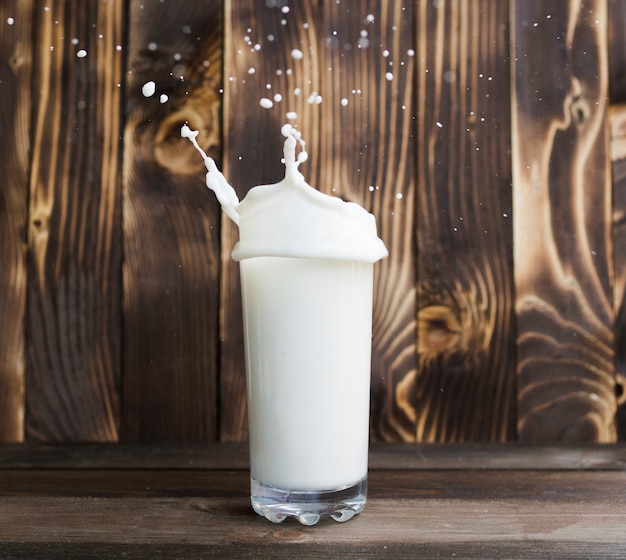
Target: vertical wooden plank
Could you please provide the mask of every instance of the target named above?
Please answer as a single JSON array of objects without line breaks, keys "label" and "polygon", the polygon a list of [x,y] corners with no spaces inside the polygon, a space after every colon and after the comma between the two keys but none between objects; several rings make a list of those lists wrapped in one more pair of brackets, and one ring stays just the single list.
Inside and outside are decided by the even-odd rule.
[{"label": "vertical wooden plank", "polygon": [[118,402],[120,348],[120,268],[121,264],[119,154],[122,56],[117,47],[122,44],[123,1],[106,2],[90,0],[78,2],[52,1],[36,5],[33,140],[30,183],[29,248],[27,411],[27,429],[29,438],[47,440],[117,440],[118,420]]},{"label": "vertical wooden plank", "polygon": [[[225,8],[230,17],[226,30],[229,48],[226,54],[226,174],[242,196],[254,185],[281,180],[283,175],[281,127],[288,111],[297,113],[296,124],[307,142],[310,159],[301,169],[309,183],[320,190],[361,204],[376,215],[380,233],[390,251],[390,258],[377,265],[372,376],[372,434],[374,439],[414,439],[414,421],[402,411],[403,385],[415,377],[416,363],[415,332],[415,252],[413,232],[414,172],[412,125],[412,92],[414,64],[412,49],[412,2],[370,1],[356,4],[331,1],[285,3],[260,0],[236,0]],[[246,436],[245,413],[245,387],[240,298],[236,264],[224,262],[223,298],[224,302],[221,401],[230,405],[222,410],[222,439],[240,439]],[[227,261],[238,234],[235,227],[226,223],[223,252]],[[259,102],[265,96],[274,102],[270,109],[261,108]],[[302,52],[302,58],[292,58],[293,48]]]},{"label": "vertical wooden plank", "polygon": [[507,2],[456,1],[420,3],[417,15],[418,185],[418,346],[420,362],[410,406],[416,417],[416,436],[419,441],[503,441],[515,438],[516,397],[513,298],[510,133],[508,10]]},{"label": "vertical wooden plank", "polygon": [[615,282],[613,300],[615,313],[616,371],[616,395],[618,399],[618,408],[616,414],[616,429],[618,440],[626,440],[626,32],[626,3],[621,0],[608,0],[609,14],[608,20],[609,28],[609,76],[610,108],[609,115],[611,135],[612,183],[613,189],[613,221]]},{"label": "vertical wooden plank", "polygon": [[617,436],[620,441],[626,439],[626,103],[611,105],[609,113],[611,136],[612,180],[613,192],[613,225],[614,239],[615,281],[613,301],[615,310],[616,366],[616,394],[618,407],[616,413],[615,420]]},{"label": "vertical wooden plank", "polygon": [[611,104],[626,102],[626,33],[624,32],[626,24],[626,5],[623,0],[607,0],[609,13],[608,21],[609,73],[609,89]]},{"label": "vertical wooden plank", "polygon": [[615,440],[614,349],[612,287],[611,198],[606,122],[608,83],[606,0],[531,2],[513,1],[514,103],[513,110],[514,224],[516,303],[518,326],[519,436],[522,441],[592,441],[607,442]]},{"label": "vertical wooden plank", "polygon": [[307,105],[310,112],[319,107],[320,138],[319,154],[313,154],[315,184],[323,191],[360,204],[376,216],[379,233],[389,249],[389,257],[376,265],[373,326],[371,433],[373,439],[413,441],[416,437],[414,412],[408,408],[413,401],[417,363],[415,306],[416,302],[416,250],[414,230],[415,186],[414,94],[415,62],[413,1],[375,1],[360,2],[358,10],[352,3],[326,2],[327,13],[318,32],[320,92],[324,101],[319,105]]},{"label": "vertical wooden plank", "polygon": [[0,293],[0,407],[0,441],[21,441],[24,437],[25,317],[26,295],[26,245],[25,241],[27,217],[29,150],[32,54],[32,29],[33,1],[12,0],[0,4],[0,97],[3,101],[0,105],[0,120],[3,130],[3,140],[0,144],[0,169],[4,170],[0,185]]},{"label": "vertical wooden plank", "polygon": [[[242,199],[250,188],[256,185],[277,182],[283,177],[282,154],[282,138],[279,131],[287,110],[296,110],[303,105],[288,105],[287,97],[294,89],[288,89],[287,69],[292,69],[290,51],[300,43],[302,36],[308,38],[299,9],[317,10],[318,2],[296,4],[293,11],[286,14],[281,9],[287,4],[281,1],[245,0],[226,0],[224,4],[225,23],[224,66],[224,149],[223,172]],[[221,253],[222,257],[220,338],[221,344],[220,379],[220,438],[224,441],[237,441],[247,438],[246,392],[242,314],[238,264],[231,260],[231,252],[238,238],[238,229],[229,219],[224,219],[221,232]],[[274,99],[275,94],[285,95],[285,100],[275,105],[273,110],[263,110],[260,105],[260,98]]]},{"label": "vertical wooden plank", "polygon": [[[211,440],[216,437],[219,297],[219,239],[220,209],[213,196],[203,185],[205,170],[201,159],[188,141],[180,137],[180,128],[186,121],[201,133],[197,139],[211,155],[218,157],[220,148],[221,26],[222,3],[216,0],[204,2],[166,2],[138,0],[130,2],[128,69],[126,97],[124,212],[124,381],[123,385],[122,438],[129,441],[162,440]],[[143,87],[154,83],[154,94]]]}]

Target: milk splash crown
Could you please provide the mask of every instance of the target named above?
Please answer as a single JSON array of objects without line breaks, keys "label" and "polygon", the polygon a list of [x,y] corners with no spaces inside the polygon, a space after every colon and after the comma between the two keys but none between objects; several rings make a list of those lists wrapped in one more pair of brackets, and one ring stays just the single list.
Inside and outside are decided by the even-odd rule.
[{"label": "milk splash crown", "polygon": [[[207,169],[206,184],[216,195],[224,211],[239,227],[240,238],[232,253],[232,258],[237,261],[260,256],[273,256],[335,259],[368,262],[375,262],[388,255],[385,245],[377,236],[375,217],[357,204],[321,193],[306,183],[298,168],[300,164],[308,159],[305,144],[297,130],[288,124],[282,127],[281,132],[285,136],[284,149],[285,178],[278,183],[253,187],[241,202],[213,161],[199,146],[196,140],[197,132],[184,125],[181,130],[181,136],[188,138],[202,155]],[[296,155],[296,148],[299,142],[302,150]]]}]

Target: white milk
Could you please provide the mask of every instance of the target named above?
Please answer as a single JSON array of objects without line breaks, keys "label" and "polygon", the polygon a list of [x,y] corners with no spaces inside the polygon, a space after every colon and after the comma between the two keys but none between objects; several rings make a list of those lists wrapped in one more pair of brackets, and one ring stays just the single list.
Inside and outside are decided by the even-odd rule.
[{"label": "white milk", "polygon": [[[286,139],[284,145],[285,178],[279,183],[254,187],[242,201],[195,141],[196,133],[184,126],[180,133],[190,139],[203,156],[207,170],[206,185],[215,192],[226,214],[239,226],[239,240],[231,256],[240,263],[245,336],[253,505],[257,511],[275,522],[287,515],[296,515],[305,524],[315,523],[322,512],[344,521],[362,509],[365,502],[363,481],[367,474],[372,313],[373,263],[387,255],[387,250],[377,235],[374,217],[359,205],[320,193],[307,184],[297,167],[308,158],[300,134],[288,124],[281,129]],[[289,493],[331,492],[341,488],[357,488],[361,493],[354,503],[340,500],[337,506],[313,503],[316,497],[294,506]],[[280,510],[281,499],[288,504]],[[302,149],[296,158],[298,142]]]},{"label": "white milk", "polygon": [[251,475],[257,482],[287,490],[327,490],[351,485],[366,476],[368,444],[372,298],[372,263],[277,257],[259,257],[241,261],[241,273],[246,347],[251,466]]}]

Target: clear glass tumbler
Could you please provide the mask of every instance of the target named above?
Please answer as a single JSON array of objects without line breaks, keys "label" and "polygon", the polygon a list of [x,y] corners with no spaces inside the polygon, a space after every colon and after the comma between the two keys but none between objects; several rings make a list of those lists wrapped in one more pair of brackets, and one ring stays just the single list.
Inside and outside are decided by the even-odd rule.
[{"label": "clear glass tumbler", "polygon": [[306,525],[313,525],[324,515],[339,521],[347,521],[364,508],[367,494],[367,479],[372,321],[373,263],[313,258],[273,257],[254,257],[240,261],[245,341],[251,472],[251,501],[255,511],[273,522],[280,522],[291,515]]}]

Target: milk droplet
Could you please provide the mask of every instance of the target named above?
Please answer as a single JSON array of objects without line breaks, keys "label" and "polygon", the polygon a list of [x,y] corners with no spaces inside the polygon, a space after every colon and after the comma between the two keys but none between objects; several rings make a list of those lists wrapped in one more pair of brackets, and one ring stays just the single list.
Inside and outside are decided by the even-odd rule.
[{"label": "milk droplet", "polygon": [[394,77],[392,73],[391,72],[387,72],[385,75],[385,77],[388,81],[392,81]]},{"label": "milk droplet", "polygon": [[87,51],[83,49],[80,49],[76,54],[77,57],[79,58],[83,58],[87,56]]},{"label": "milk droplet", "polygon": [[262,108],[268,109],[272,107],[273,107],[273,103],[271,99],[267,98],[261,98],[259,103]]},{"label": "milk droplet", "polygon": [[279,93],[278,93],[274,95],[274,101],[278,103],[278,102],[282,101],[282,95]]},{"label": "milk droplet", "polygon": [[375,18],[373,14],[368,14],[365,19],[365,22],[369,24],[373,23],[375,20]]},{"label": "milk droplet", "polygon": [[77,45],[79,43],[79,39],[77,38],[73,38],[71,42],[73,45]]},{"label": "milk droplet", "polygon": [[159,99],[162,104],[167,102],[169,98],[168,97],[166,94],[161,94]]},{"label": "milk droplet", "polygon": [[346,106],[347,106],[349,102],[347,98],[342,98],[341,101],[341,105],[345,107]]},{"label": "milk droplet", "polygon": [[256,70],[254,67],[252,67],[248,69],[248,74],[250,75],[255,74]]},{"label": "milk droplet", "polygon": [[13,17],[8,17],[7,20],[7,24],[9,25],[13,25],[15,21]]},{"label": "milk droplet", "polygon": [[142,94],[146,97],[150,97],[155,94],[156,89],[156,85],[154,81],[147,81],[142,87]]},{"label": "milk droplet", "polygon": [[407,51],[407,55],[411,57],[412,57],[416,54],[415,53],[414,49],[408,49]]},{"label": "milk droplet", "polygon": [[157,48],[157,44],[154,42],[152,42],[148,44],[148,49],[151,51],[155,51]]},{"label": "milk droplet", "polygon": [[302,51],[299,49],[293,49],[291,52],[291,57],[295,60],[300,60],[302,59],[304,55]]},{"label": "milk droplet", "polygon": [[289,120],[296,120],[297,118],[297,113],[292,111],[286,113],[286,118]]}]

